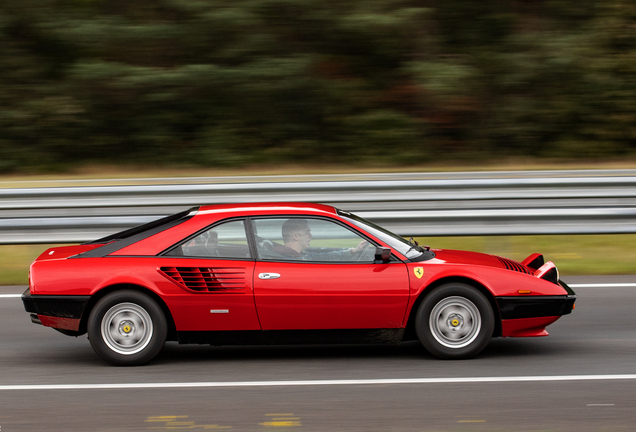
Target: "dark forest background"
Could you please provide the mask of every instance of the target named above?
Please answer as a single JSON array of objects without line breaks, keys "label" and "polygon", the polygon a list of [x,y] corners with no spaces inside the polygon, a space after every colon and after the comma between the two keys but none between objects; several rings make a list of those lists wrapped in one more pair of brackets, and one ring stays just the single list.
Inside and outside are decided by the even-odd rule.
[{"label": "dark forest background", "polygon": [[421,164],[433,161],[482,161],[512,157],[601,160],[636,157],[636,5],[634,1],[586,0],[455,0],[423,1],[373,0],[326,1],[299,0],[1,0],[0,5],[0,172],[64,168],[80,163],[196,164],[211,167],[234,167],[257,163]]}]

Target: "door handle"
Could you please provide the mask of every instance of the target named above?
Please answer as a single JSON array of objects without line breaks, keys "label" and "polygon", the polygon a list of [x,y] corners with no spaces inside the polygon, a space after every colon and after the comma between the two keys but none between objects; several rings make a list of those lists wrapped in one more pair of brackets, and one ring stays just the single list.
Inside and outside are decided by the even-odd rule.
[{"label": "door handle", "polygon": [[277,273],[261,273],[258,275],[259,279],[265,280],[268,279],[275,279],[280,278],[281,275]]}]

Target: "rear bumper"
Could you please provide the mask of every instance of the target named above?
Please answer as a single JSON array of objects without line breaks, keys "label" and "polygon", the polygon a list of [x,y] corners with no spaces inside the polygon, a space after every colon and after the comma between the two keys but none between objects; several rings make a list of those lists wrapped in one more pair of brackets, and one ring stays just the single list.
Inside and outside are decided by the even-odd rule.
[{"label": "rear bumper", "polygon": [[28,288],[21,297],[26,311],[32,314],[32,322],[59,329],[75,331],[79,330],[81,320],[83,312],[91,296],[66,296],[44,295],[31,295]]}]

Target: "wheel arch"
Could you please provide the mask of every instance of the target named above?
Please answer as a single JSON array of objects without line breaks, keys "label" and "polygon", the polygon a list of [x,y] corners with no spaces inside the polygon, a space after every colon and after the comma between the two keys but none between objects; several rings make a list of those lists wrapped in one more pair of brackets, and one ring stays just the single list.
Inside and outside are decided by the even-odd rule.
[{"label": "wheel arch", "polygon": [[436,289],[443,285],[450,283],[461,283],[469,285],[478,290],[485,295],[489,302],[493,311],[495,318],[495,324],[492,337],[497,337],[501,336],[501,317],[494,295],[484,285],[470,278],[461,276],[450,276],[436,280],[424,288],[420,293],[414,303],[410,311],[405,330],[404,340],[417,340],[415,328],[415,318],[420,305],[426,297],[432,293]]},{"label": "wheel arch", "polygon": [[147,295],[153,299],[158,304],[165,316],[168,327],[167,340],[172,341],[177,339],[176,327],[171,312],[162,298],[157,294],[148,288],[134,284],[115,284],[103,288],[96,293],[91,297],[84,310],[81,318],[79,332],[80,335],[87,333],[87,325],[89,317],[95,305],[100,299],[113,292],[124,290],[133,290]]}]

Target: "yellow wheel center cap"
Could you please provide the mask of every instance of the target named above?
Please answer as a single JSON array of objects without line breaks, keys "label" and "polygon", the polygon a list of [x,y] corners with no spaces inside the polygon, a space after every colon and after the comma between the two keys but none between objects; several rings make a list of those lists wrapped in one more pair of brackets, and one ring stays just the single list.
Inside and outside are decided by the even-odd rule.
[{"label": "yellow wheel center cap", "polygon": [[126,333],[130,333],[132,329],[131,328],[129,325],[125,325],[123,328],[123,331]]},{"label": "yellow wheel center cap", "polygon": [[458,319],[454,319],[451,321],[451,325],[455,327],[459,325],[459,321]]}]

